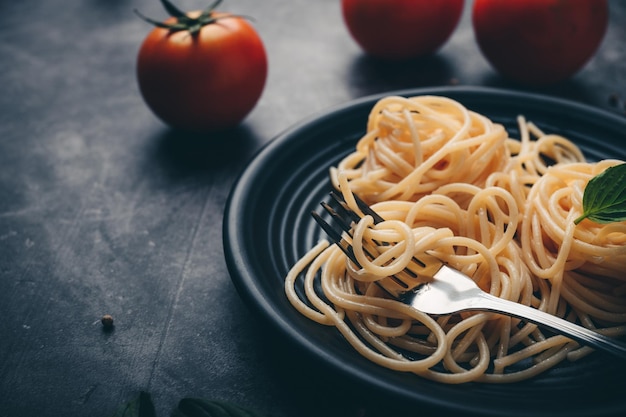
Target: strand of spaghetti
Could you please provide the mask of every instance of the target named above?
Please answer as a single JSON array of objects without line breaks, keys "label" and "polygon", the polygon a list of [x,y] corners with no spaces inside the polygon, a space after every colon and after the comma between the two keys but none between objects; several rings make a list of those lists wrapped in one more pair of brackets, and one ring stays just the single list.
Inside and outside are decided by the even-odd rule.
[{"label": "strand of spaghetti", "polygon": [[[448,352],[444,358],[444,365],[448,371],[458,374],[463,372],[467,377],[474,379],[484,374],[490,362],[488,356],[486,360],[479,354],[477,363],[471,371],[468,371],[457,363],[455,360],[468,350],[470,346],[477,344],[479,340],[487,344],[482,331],[487,320],[491,317],[491,313],[480,313],[473,315],[452,327],[447,333],[448,342],[453,348]],[[453,343],[461,334],[465,334],[459,343],[455,345]],[[475,356],[473,352],[470,356]]]},{"label": "strand of spaghetti", "polygon": [[511,373],[501,373],[485,374],[477,381],[488,383],[514,383],[530,379],[539,375],[556,366],[568,357],[568,354],[572,348],[564,347],[542,361],[537,362],[525,369]]},{"label": "strand of spaghetti", "polygon": [[413,162],[416,167],[423,163],[424,158],[423,151],[421,144],[420,136],[415,123],[408,109],[404,109],[403,114],[409,129],[410,133],[411,140],[413,151]]},{"label": "strand of spaghetti", "polygon": [[419,355],[430,355],[436,350],[436,345],[433,345],[423,340],[422,338],[414,337],[414,333],[407,334],[400,336],[389,338],[386,343],[396,348],[398,348],[406,352],[415,353]]},{"label": "strand of spaghetti", "polygon": [[592,282],[587,286],[582,283],[590,281],[579,274],[569,270],[564,276],[565,285],[579,298],[584,299],[585,303],[602,309],[608,312],[617,313],[626,313],[626,305],[623,304],[622,298],[616,295],[612,294],[611,289],[604,286],[597,288],[593,287],[594,282]]},{"label": "strand of spaghetti", "polygon": [[396,150],[392,149],[391,144],[384,143],[383,139],[377,142],[377,158],[380,163],[387,168],[388,173],[400,177],[404,177],[413,171],[414,167],[407,160],[403,158],[403,155],[396,153]]},{"label": "strand of spaghetti", "polygon": [[[544,230],[545,222],[550,223],[551,219],[546,214],[544,206],[534,204],[534,195],[541,191],[537,184],[531,189],[525,211],[525,215],[533,220],[524,219],[522,223],[521,243],[525,260],[533,273],[540,277],[550,279],[554,283],[558,280],[572,244],[572,238],[575,226],[573,220],[579,214],[572,211],[569,215],[569,223],[563,232],[562,239],[562,245],[558,252],[556,259],[547,261],[547,258],[543,258],[544,267],[539,266],[532,257],[533,253],[541,252],[541,250],[536,251],[537,243],[543,241],[543,237],[538,234]],[[535,230],[534,234],[529,231],[531,227]],[[545,246],[542,252],[547,253]]]},{"label": "strand of spaghetti", "polygon": [[459,384],[471,382],[481,379],[485,374],[484,372],[486,368],[484,364],[489,365],[489,348],[483,336],[477,337],[478,356],[480,359],[473,369],[469,370],[470,371],[463,369],[463,373],[448,373],[438,372],[430,369],[422,374],[421,375],[427,378],[438,382],[450,384]]},{"label": "strand of spaghetti", "polygon": [[494,360],[494,365],[498,368],[505,368],[521,361],[532,357],[551,348],[561,346],[568,343],[574,343],[569,339],[561,335],[557,335],[531,345],[523,349],[519,350],[504,357]]},{"label": "strand of spaghetti", "polygon": [[385,222],[387,227],[391,227],[401,235],[403,239],[398,239],[399,243],[392,250],[396,249],[401,249],[402,253],[395,257],[394,261],[387,265],[377,265],[377,262],[386,263],[386,259],[370,261],[363,248],[363,236],[373,224],[373,220],[371,216],[365,216],[356,226],[354,230],[353,245],[353,249],[356,259],[366,273],[374,274],[380,277],[395,275],[404,269],[410,262],[414,254],[413,250],[415,243],[412,230],[406,224],[395,221],[389,221]]},{"label": "strand of spaghetti", "polygon": [[436,225],[441,228],[445,227],[451,230],[455,230],[458,224],[461,224],[463,219],[463,211],[455,200],[446,195],[432,194],[422,198],[410,206],[404,221],[408,224],[414,227],[418,226],[422,224]]},{"label": "strand of spaghetti", "polygon": [[[448,341],[452,347],[449,353],[444,360],[444,364],[449,371],[456,372],[462,372],[462,368],[456,363],[456,359],[459,358],[468,351],[471,346],[475,343],[476,339],[482,331],[487,321],[492,317],[492,313],[474,313],[455,325],[447,331],[447,335]],[[456,344],[453,342],[460,337]]]},{"label": "strand of spaghetti", "polygon": [[[599,333],[603,334],[603,335],[617,338],[626,335],[626,326],[617,326],[613,327],[598,329],[594,329]],[[577,361],[593,352],[594,350],[593,348],[586,346],[582,346],[577,349],[568,352],[567,359],[571,361]]]},{"label": "strand of spaghetti", "polygon": [[396,351],[377,335],[372,332],[361,320],[359,315],[355,311],[350,311],[347,317],[351,324],[354,331],[350,333],[351,339],[347,339],[356,349],[365,352],[364,356],[370,356],[378,361],[386,363],[388,367],[392,367],[392,369],[407,371],[407,367],[411,368],[416,366],[411,364],[409,360],[400,353]]},{"label": "strand of spaghetti", "polygon": [[[329,247],[329,241],[322,240],[295,263],[293,267],[289,271],[285,279],[285,292],[287,297],[290,302],[301,314],[318,323],[328,325],[333,323],[327,316],[311,308],[301,300],[295,290],[295,283],[299,275],[306,269],[307,265],[313,263],[320,264],[324,262],[325,258],[321,254]],[[306,272],[311,272],[318,269],[314,266]]]},{"label": "strand of spaghetti", "polygon": [[411,319],[403,318],[398,325],[394,326],[388,323],[387,317],[383,316],[375,316],[371,314],[362,314],[362,321],[367,328],[373,333],[380,337],[390,338],[403,336],[405,334],[410,330],[412,323]]},{"label": "strand of spaghetti", "polygon": [[[619,313],[607,311],[607,307],[611,307],[609,299],[593,294],[587,293],[588,298],[583,298],[573,290],[572,285],[565,283],[561,288],[561,295],[572,307],[584,312],[598,319],[606,321],[610,323],[619,323],[626,322],[626,312]],[[589,299],[589,297],[593,297],[595,299],[596,305],[592,304]],[[614,308],[623,310],[623,306],[617,306]],[[580,287],[576,289],[580,291]]]},{"label": "strand of spaghetti", "polygon": [[[492,240],[489,246],[490,250],[494,256],[501,252],[514,238],[518,224],[519,211],[511,194],[500,188],[494,187],[490,187],[480,190],[472,199],[467,211],[469,216],[478,216],[484,220],[481,222],[482,230],[493,223],[485,218],[488,212],[496,223],[493,230],[483,230],[481,236],[491,236]],[[499,198],[504,203],[504,207],[498,204],[495,197]],[[481,239],[482,242],[486,242],[486,239]]]}]

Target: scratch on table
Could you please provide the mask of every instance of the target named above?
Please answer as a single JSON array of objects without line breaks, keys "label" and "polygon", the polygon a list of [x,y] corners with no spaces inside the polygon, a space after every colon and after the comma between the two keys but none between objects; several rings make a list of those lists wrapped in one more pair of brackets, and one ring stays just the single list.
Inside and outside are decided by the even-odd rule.
[{"label": "scratch on table", "polygon": [[185,272],[190,261],[191,256],[196,245],[198,236],[198,231],[206,214],[207,209],[212,193],[209,191],[205,199],[201,210],[197,220],[191,233],[191,242],[185,254],[185,258],[182,265],[178,278],[178,282],[175,295],[168,307],[165,328],[159,341],[155,357],[151,367],[148,382],[148,387],[150,387],[162,353],[165,342],[169,334],[174,314],[175,307],[178,305],[183,288],[186,276]]},{"label": "scratch on table", "polygon": [[0,240],[5,240],[11,237],[13,237],[17,235],[17,232],[13,230],[10,230],[10,231],[4,234],[0,235]]},{"label": "scratch on table", "polygon": [[95,391],[98,387],[98,384],[94,384],[90,386],[89,386],[87,390],[79,397],[78,398],[76,402],[80,404],[86,404],[91,396]]}]

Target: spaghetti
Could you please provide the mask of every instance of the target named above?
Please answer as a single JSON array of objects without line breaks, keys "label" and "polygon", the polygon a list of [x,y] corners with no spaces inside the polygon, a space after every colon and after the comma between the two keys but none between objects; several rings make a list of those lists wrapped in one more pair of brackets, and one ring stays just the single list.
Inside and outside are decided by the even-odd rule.
[{"label": "spaghetti", "polygon": [[[535,325],[518,319],[489,312],[475,312],[432,317],[389,297],[375,282],[405,267],[415,253],[426,251],[468,275],[484,290],[496,296],[537,308],[613,337],[626,334],[626,279],[621,271],[626,263],[626,222],[601,225],[586,219],[576,226],[573,221],[581,214],[582,193],[589,178],[622,161],[608,160],[589,164],[577,146],[561,136],[548,134],[519,116],[520,139],[510,139],[504,127],[448,98],[433,96],[408,97],[386,97],[372,108],[365,133],[352,152],[330,170],[331,181],[354,211],[358,211],[352,192],[366,201],[386,220],[372,227],[362,221],[355,225],[353,245],[357,254],[362,243],[372,238],[387,241],[394,250],[356,270],[339,248],[323,239],[294,265],[285,279],[285,291],[290,302],[301,314],[323,325],[334,326],[359,354],[382,366],[450,384],[478,381],[492,383],[515,382],[537,375],[565,360],[577,360],[591,351],[564,337],[545,333]],[[302,296],[295,291],[302,284]]]}]

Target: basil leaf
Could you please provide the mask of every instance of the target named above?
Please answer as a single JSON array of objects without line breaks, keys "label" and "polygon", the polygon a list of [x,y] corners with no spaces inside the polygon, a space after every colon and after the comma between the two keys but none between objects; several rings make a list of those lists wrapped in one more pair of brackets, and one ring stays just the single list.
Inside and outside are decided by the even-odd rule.
[{"label": "basil leaf", "polygon": [[576,225],[586,218],[597,223],[603,224],[622,221],[626,220],[626,163],[610,167],[589,181],[584,191],[583,198],[583,214],[574,221]]},{"label": "basil leaf", "polygon": [[139,395],[128,402],[120,406],[111,417],[156,417],[155,409],[150,394],[142,391]]},{"label": "basil leaf", "polygon": [[244,407],[223,401],[211,401],[199,398],[183,398],[179,403],[177,408],[172,412],[171,417],[266,417]]}]

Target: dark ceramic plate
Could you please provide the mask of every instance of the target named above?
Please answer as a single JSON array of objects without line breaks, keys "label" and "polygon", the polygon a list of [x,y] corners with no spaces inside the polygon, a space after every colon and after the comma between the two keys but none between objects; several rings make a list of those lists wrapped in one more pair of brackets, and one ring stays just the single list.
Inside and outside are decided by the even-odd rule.
[{"label": "dark ceramic plate", "polygon": [[[626,416],[626,365],[596,353],[580,362],[563,364],[537,378],[519,383],[502,385],[477,384],[447,385],[432,382],[413,375],[390,371],[368,361],[352,350],[335,329],[313,323],[296,312],[284,296],[283,280],[290,267],[323,236],[309,214],[329,193],[328,168],[353,149],[357,140],[364,132],[368,113],[381,95],[356,100],[294,126],[264,147],[241,174],[229,197],[224,220],[224,243],[229,272],[242,298],[257,312],[274,325],[281,335],[312,357],[320,360],[344,376],[356,379],[376,391],[420,406],[447,411],[445,415],[522,416]],[[517,137],[516,116],[523,114],[546,132],[562,134],[577,143],[591,160],[614,158],[626,160],[626,118],[572,102],[532,94],[481,88],[436,88],[388,93],[406,96],[432,94],[448,96],[506,126],[512,136]]]}]

